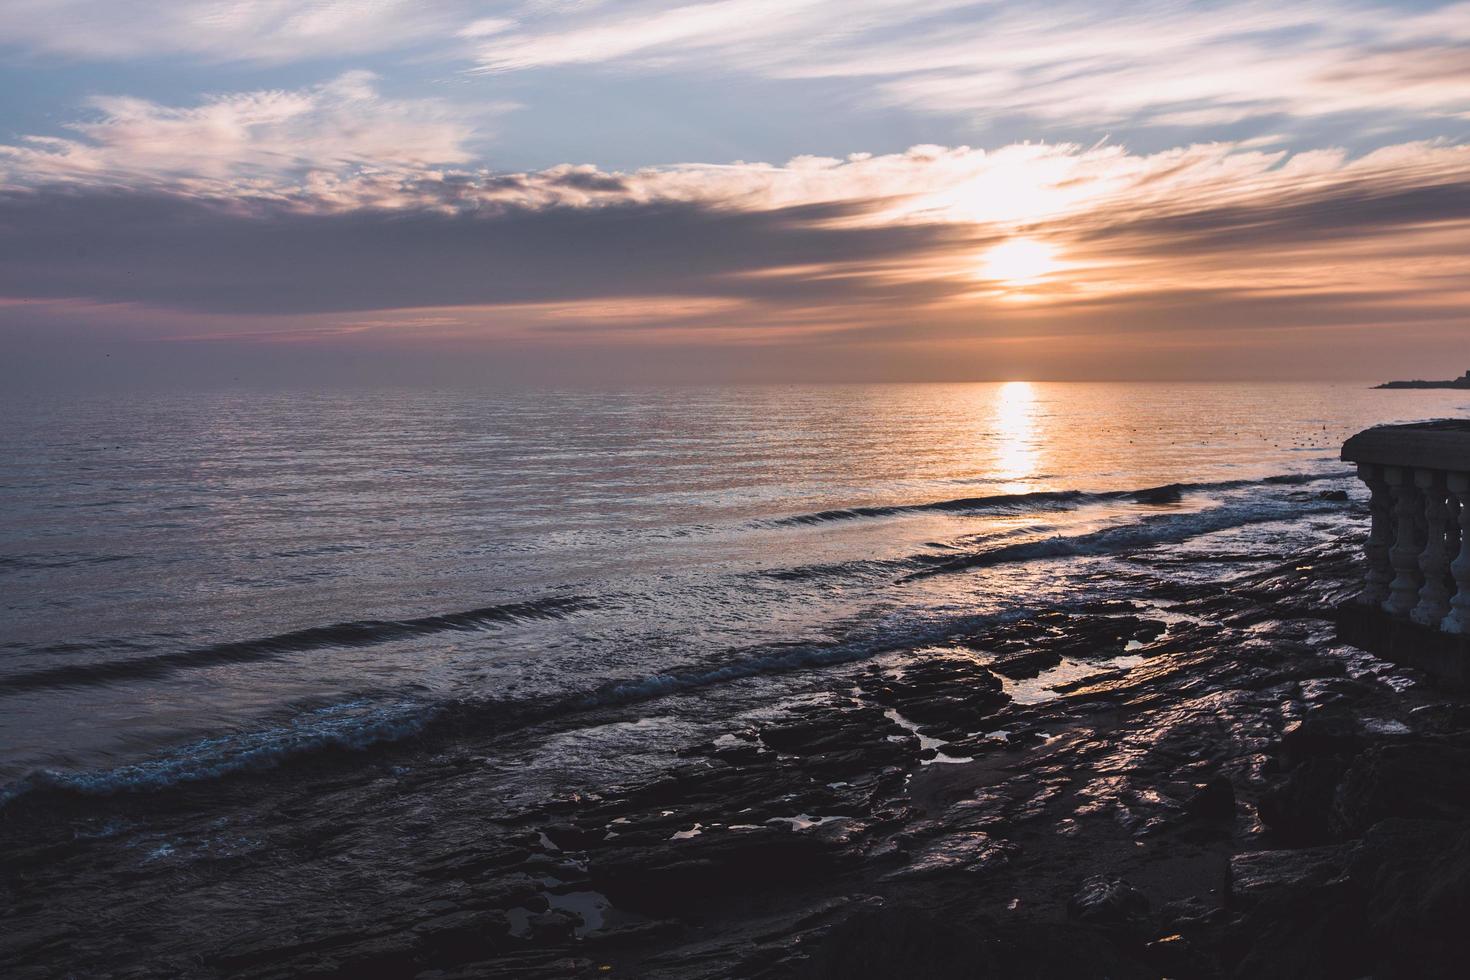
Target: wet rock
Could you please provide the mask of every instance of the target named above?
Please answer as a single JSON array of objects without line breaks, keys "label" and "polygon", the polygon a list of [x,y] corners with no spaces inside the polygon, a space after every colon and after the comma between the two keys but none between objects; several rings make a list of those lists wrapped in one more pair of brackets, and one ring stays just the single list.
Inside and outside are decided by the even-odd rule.
[{"label": "wet rock", "polygon": [[946,735],[951,731],[957,737],[978,727],[985,718],[1009,702],[1000,679],[985,666],[968,657],[942,657],[912,665],[894,676],[882,676],[866,679],[865,688],[879,702],[895,709],[908,720],[926,728],[937,725]]},{"label": "wet rock", "polygon": [[1161,621],[1131,616],[1076,616],[1069,622],[1066,636],[1051,647],[1063,655],[1081,659],[1115,657],[1125,653],[1130,640],[1145,644],[1166,632],[1168,626]]},{"label": "wet rock", "polygon": [[550,825],[542,828],[542,833],[560,849],[576,851],[595,846],[603,842],[608,832],[599,827],[584,827],[568,823]]},{"label": "wet rock", "polygon": [[574,938],[576,928],[582,924],[582,918],[575,913],[565,909],[553,909],[529,916],[528,923],[531,940],[540,943],[560,944],[569,942]]},{"label": "wet rock", "polygon": [[1146,921],[1150,910],[1150,904],[1146,895],[1122,878],[1100,875],[1087,877],[1068,903],[1068,914],[1074,918],[1100,926],[1115,927],[1134,927]]},{"label": "wet rock", "polygon": [[830,846],[819,838],[766,827],[749,830],[727,830],[646,848],[605,849],[593,859],[588,870],[596,887],[614,901],[639,908],[676,910],[690,898],[704,898],[752,889],[773,887],[829,872],[835,857]]},{"label": "wet rock", "polygon": [[1235,815],[1236,799],[1233,785],[1228,778],[1221,776],[1213,779],[1197,789],[1186,803],[1185,808],[1187,815],[1194,819],[1213,820],[1228,820]]},{"label": "wet rock", "polygon": [[1316,498],[1320,500],[1331,501],[1345,502],[1349,500],[1349,496],[1347,490],[1337,489],[1325,490],[1317,492]]},{"label": "wet rock", "polygon": [[711,756],[725,763],[736,766],[750,766],[761,762],[766,752],[759,744],[733,744],[716,747],[711,751]]},{"label": "wet rock", "polygon": [[418,938],[408,933],[380,937],[333,952],[333,956],[316,975],[321,977],[348,978],[412,976],[420,970]]},{"label": "wet rock", "polygon": [[1374,948],[1382,951],[1374,972],[1377,976],[1398,978],[1463,976],[1463,964],[1470,960],[1470,932],[1464,927],[1470,919],[1470,822],[1451,823],[1435,821],[1388,820],[1370,829],[1355,855],[1351,870],[1366,897],[1366,914]]},{"label": "wet rock", "polygon": [[540,910],[546,907],[540,884],[528,875],[517,873],[476,888],[472,893],[474,904],[481,907],[504,909],[524,907]]},{"label": "wet rock", "polygon": [[1356,722],[1351,716],[1315,713],[1304,718],[1292,721],[1283,730],[1280,749],[1287,761],[1293,763],[1325,756],[1351,756],[1361,747]]},{"label": "wet rock", "polygon": [[1265,898],[1226,930],[1220,946],[1221,956],[1233,976],[1243,979],[1274,978],[1285,980],[1333,980],[1371,975],[1372,954],[1366,940],[1367,931],[1359,897],[1351,882],[1338,878],[1316,887],[1290,888]]},{"label": "wet rock", "polygon": [[972,832],[945,836],[922,847],[907,866],[884,876],[884,880],[911,880],[958,872],[970,874],[981,874],[1006,866],[1017,849],[1015,845],[998,840],[983,832]]},{"label": "wet rock", "polygon": [[1327,756],[1308,760],[1295,768],[1261,796],[1257,807],[1260,820],[1284,841],[1305,844],[1320,843],[1328,838],[1330,820],[1339,783],[1347,768],[1347,762],[1339,757]]},{"label": "wet rock", "polygon": [[1409,718],[1413,727],[1427,734],[1443,734],[1470,730],[1470,704],[1450,702],[1439,702],[1418,706],[1410,712]]},{"label": "wet rock", "polygon": [[1146,960],[1165,977],[1201,976],[1203,964],[1201,958],[1190,942],[1183,935],[1173,934],[1146,944],[1144,952]]},{"label": "wet rock", "polygon": [[1312,848],[1259,851],[1237,854],[1230,859],[1228,900],[1233,908],[1251,906],[1270,899],[1302,895],[1321,887],[1344,874],[1352,852],[1338,844]]},{"label": "wet rock", "polygon": [[1059,665],[1062,661],[1061,654],[1052,649],[1038,648],[1037,649],[1023,650],[1005,655],[989,664],[990,669],[1004,677],[1014,680],[1034,678],[1044,671]]},{"label": "wet rock", "polygon": [[1378,821],[1392,817],[1459,820],[1470,814],[1470,747],[1460,741],[1421,739],[1379,744],[1364,752],[1348,770],[1332,804],[1330,821],[1333,832],[1342,837],[1358,836]]},{"label": "wet rock", "polygon": [[1012,748],[1027,748],[1043,744],[1047,739],[1045,733],[1034,729],[1023,729],[1007,733],[1005,737],[1006,744]]},{"label": "wet rock", "polygon": [[683,927],[677,920],[669,919],[654,920],[635,922],[624,925],[600,928],[588,934],[585,938],[589,948],[604,949],[653,942],[667,942],[683,932]]},{"label": "wet rock", "polygon": [[1171,484],[1139,491],[1133,494],[1133,499],[1139,503],[1152,504],[1163,504],[1178,503],[1182,498],[1182,488],[1177,484]]},{"label": "wet rock", "polygon": [[1196,896],[1192,896],[1167,903],[1159,909],[1158,918],[1160,925],[1167,930],[1175,932],[1192,932],[1202,929],[1223,917],[1225,913],[1217,904]]},{"label": "wet rock", "polygon": [[483,845],[456,851],[425,861],[418,873],[427,878],[439,880],[472,880],[483,876],[492,870],[521,863],[531,855],[527,848],[506,844],[488,842]]},{"label": "wet rock", "polygon": [[830,715],[804,720],[764,726],[758,731],[761,741],[779,753],[813,754],[847,749],[894,734],[902,734],[903,730],[876,708],[867,708],[844,711],[834,717]]},{"label": "wet rock", "polygon": [[[1470,845],[1465,822],[1399,820],[1392,814],[1455,815],[1470,710],[1449,701],[1408,712],[1425,688],[1402,693],[1383,682],[1383,669],[1323,648],[1325,596],[1361,571],[1351,548],[1280,557],[1282,565],[1218,582],[1180,582],[1179,564],[1277,559],[1224,546],[1208,555],[1153,548],[1109,565],[1109,581],[1136,587],[1139,600],[987,627],[962,641],[970,650],[924,648],[855,670],[844,669],[834,689],[789,708],[781,720],[692,747],[661,777],[604,798],[588,792],[521,804],[508,814],[482,760],[495,757],[498,736],[475,748],[475,766],[440,766],[413,744],[384,750],[409,754],[415,775],[391,781],[391,818],[377,824],[378,786],[342,775],[326,817],[319,793],[266,800],[243,826],[265,838],[258,858],[143,863],[138,849],[41,823],[21,834],[12,811],[0,825],[13,890],[0,960],[24,964],[16,979],[60,975],[173,975],[206,969],[238,976],[525,978],[594,975],[669,977],[1097,977],[1435,977],[1470,958],[1461,948]],[[1007,701],[1001,681],[1068,659],[1112,657],[1165,632],[1142,611],[1163,600],[1202,623],[1177,622],[1144,650],[1150,660],[1076,683],[1073,694],[1033,706]],[[202,838],[207,821],[172,810],[192,792],[153,813],[138,799],[87,800],[88,831],[105,815],[143,824],[149,840]],[[1235,796],[1260,806],[1270,834],[1251,846],[1361,834],[1340,845],[1239,854],[1227,880],[1217,868],[1256,828],[1230,822]],[[210,928],[241,893],[268,894],[290,886],[306,898],[278,911],[256,904],[251,934],[212,941]],[[575,914],[550,910],[569,891],[603,893],[613,905],[603,926],[578,939]],[[889,709],[948,744],[940,754],[975,756],[967,765],[917,766],[918,739],[884,715]],[[1151,915],[1142,891],[1108,874],[1122,872],[1160,895],[1198,892]],[[820,821],[797,831],[766,820],[800,816]],[[1416,746],[1417,758],[1384,753],[1390,742]],[[172,888],[166,914],[145,899]],[[210,941],[229,944],[234,960],[209,954]],[[555,850],[587,853],[586,872]],[[282,864],[265,855],[293,853],[313,860]],[[577,878],[574,886],[546,882],[550,871]],[[881,892],[842,906],[831,896]]]},{"label": "wet rock", "polygon": [[508,916],[503,912],[496,910],[455,912],[420,922],[413,927],[413,932],[418,938],[417,945],[420,959],[426,962],[459,962],[478,959],[492,954],[505,943],[511,928]]},{"label": "wet rock", "polygon": [[981,936],[969,934],[918,910],[900,907],[865,911],[833,929],[807,960],[799,975],[806,980],[872,980],[901,977],[945,978],[999,976],[998,967]]}]

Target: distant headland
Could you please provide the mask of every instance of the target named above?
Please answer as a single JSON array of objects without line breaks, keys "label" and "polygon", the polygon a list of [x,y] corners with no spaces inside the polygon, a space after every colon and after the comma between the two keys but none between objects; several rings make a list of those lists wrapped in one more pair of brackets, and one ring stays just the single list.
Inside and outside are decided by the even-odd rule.
[{"label": "distant headland", "polygon": [[1470,389],[1470,370],[1460,377],[1452,380],[1434,381],[1425,380],[1395,381],[1387,382],[1374,387],[1381,389],[1420,389],[1429,388]]}]

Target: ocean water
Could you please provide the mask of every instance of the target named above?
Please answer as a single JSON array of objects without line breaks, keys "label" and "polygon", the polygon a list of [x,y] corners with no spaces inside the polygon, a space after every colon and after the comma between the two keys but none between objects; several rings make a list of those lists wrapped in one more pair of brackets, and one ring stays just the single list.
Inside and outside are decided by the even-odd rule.
[{"label": "ocean water", "polygon": [[[1262,544],[1340,533],[1362,520],[1358,505],[1322,498],[1322,490],[1360,491],[1336,453],[1346,435],[1377,422],[1466,414],[1470,399],[1458,391],[1374,391],[1364,384],[1015,384],[690,387],[609,391],[457,391],[230,392],[4,400],[0,447],[0,801],[44,783],[87,792],[129,791],[274,767],[298,755],[409,739],[429,726],[485,733],[561,718],[556,735],[520,747],[523,781],[575,786],[617,780],[663,760],[676,742],[795,697],[815,678],[894,651],[920,651],[987,620],[1113,596],[1125,556],[1142,548],[1210,548],[1242,535]],[[574,718],[619,703],[640,706],[629,718],[579,727]],[[1179,498],[1137,492],[1178,483]]]}]

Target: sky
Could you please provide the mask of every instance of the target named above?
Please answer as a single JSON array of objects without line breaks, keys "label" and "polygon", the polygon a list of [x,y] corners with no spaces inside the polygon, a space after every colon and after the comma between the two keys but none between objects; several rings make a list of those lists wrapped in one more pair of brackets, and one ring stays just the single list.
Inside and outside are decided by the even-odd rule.
[{"label": "sky", "polygon": [[0,0],[0,381],[9,386],[267,382],[590,382],[1449,377],[1470,368],[1470,2],[1006,2],[974,0]]}]

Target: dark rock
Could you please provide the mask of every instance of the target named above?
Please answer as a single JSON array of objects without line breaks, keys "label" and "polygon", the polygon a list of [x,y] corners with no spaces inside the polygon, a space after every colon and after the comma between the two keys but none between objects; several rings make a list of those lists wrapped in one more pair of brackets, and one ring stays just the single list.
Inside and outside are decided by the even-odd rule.
[{"label": "dark rock", "polygon": [[1470,818],[1470,747],[1453,741],[1422,739],[1380,744],[1362,753],[1347,772],[1332,803],[1330,824],[1334,833],[1342,837],[1359,836],[1376,822],[1391,817],[1455,820]]},{"label": "dark rock", "polygon": [[734,766],[750,766],[762,762],[762,756],[768,754],[757,744],[741,744],[715,747],[710,755],[714,758]]},{"label": "dark rock", "polygon": [[1470,961],[1470,871],[1470,823],[1392,820],[1371,827],[1355,857],[1351,870],[1367,897],[1367,919],[1374,949],[1381,951],[1373,975],[1390,978],[1463,977],[1465,963]]},{"label": "dark rock", "polygon": [[585,940],[589,948],[604,949],[639,944],[652,941],[666,942],[683,932],[683,927],[678,921],[670,919],[642,921],[611,927],[603,927],[587,934]]},{"label": "dark rock", "polygon": [[1163,504],[1178,503],[1182,498],[1182,488],[1177,484],[1171,484],[1139,491],[1133,495],[1133,499],[1138,502],[1148,504]]},{"label": "dark rock", "polygon": [[887,980],[900,977],[946,978],[1002,976],[982,937],[969,934],[919,911],[902,907],[865,911],[833,929],[808,959],[799,975],[807,980]]},{"label": "dark rock", "polygon": [[1013,748],[1024,748],[1041,744],[1046,741],[1046,736],[1041,732],[1031,729],[1011,732],[1006,735],[1006,744]]},{"label": "dark rock", "polygon": [[1064,655],[1079,658],[1115,657],[1125,652],[1129,641],[1148,642],[1167,632],[1167,625],[1161,621],[1130,616],[1080,616],[1072,618],[1066,636],[1052,645],[1052,649]]},{"label": "dark rock", "polygon": [[1338,489],[1321,491],[1316,495],[1318,500],[1337,501],[1344,502],[1349,500],[1349,495],[1346,490]]},{"label": "dark rock", "polygon": [[1249,907],[1271,899],[1303,895],[1339,878],[1345,873],[1352,852],[1338,844],[1312,848],[1260,851],[1237,854],[1230,859],[1228,900],[1232,908]]},{"label": "dark rock", "polygon": [[1033,678],[1037,676],[1043,671],[1056,666],[1062,662],[1062,656],[1054,650],[1045,648],[1029,649],[1006,655],[988,665],[996,673],[1013,680]]},{"label": "dark rock", "polygon": [[908,880],[958,872],[981,874],[1007,865],[1017,848],[1008,842],[996,840],[984,832],[969,832],[945,836],[932,842],[918,851],[909,865],[885,876],[885,880]]},{"label": "dark rock", "polygon": [[580,827],[571,823],[550,825],[542,828],[542,832],[554,845],[564,850],[581,850],[601,844],[608,834],[603,828]]},{"label": "dark rock", "polygon": [[1179,977],[1200,976],[1205,967],[1200,956],[1189,941],[1181,935],[1173,934],[1146,944],[1144,952],[1146,960],[1165,977]]},{"label": "dark rock", "polygon": [[582,918],[575,913],[565,909],[553,909],[529,916],[528,923],[532,940],[539,943],[558,944],[569,942],[574,938],[576,928],[582,924]]},{"label": "dark rock", "polygon": [[1366,925],[1357,891],[1346,879],[1336,878],[1320,886],[1289,888],[1266,897],[1228,928],[1220,946],[1222,957],[1234,977],[1252,980],[1267,978],[1283,980],[1334,980],[1371,975],[1371,953],[1366,938]]},{"label": "dark rock", "polygon": [[488,843],[483,846],[463,849],[426,861],[418,872],[426,878],[444,880],[472,880],[483,876],[487,871],[523,862],[531,854],[527,848]]},{"label": "dark rock", "polygon": [[1289,722],[1283,731],[1281,742],[1281,751],[1291,763],[1330,755],[1351,755],[1356,753],[1360,746],[1356,722],[1352,717],[1319,713]]},{"label": "dark rock", "polygon": [[1149,901],[1143,893],[1123,879],[1104,875],[1095,875],[1086,879],[1068,903],[1068,914],[1079,920],[1102,926],[1134,926],[1146,920],[1150,910]]},{"label": "dark rock", "polygon": [[1410,711],[1410,720],[1415,728],[1426,733],[1443,734],[1470,730],[1470,704],[1447,702],[1440,702],[1420,706]]},{"label": "dark rock", "polygon": [[1223,820],[1232,818],[1235,814],[1236,799],[1233,785],[1228,778],[1221,776],[1211,780],[1199,788],[1186,803],[1186,813],[1192,818],[1210,820]]},{"label": "dark rock", "polygon": [[771,748],[784,753],[811,754],[844,749],[903,731],[878,709],[868,708],[841,712],[835,718],[830,716],[761,727],[759,734],[761,741]]},{"label": "dark rock", "polygon": [[472,960],[490,955],[503,945],[510,932],[510,920],[504,912],[497,910],[455,912],[415,924],[413,931],[418,938],[419,957],[426,962],[449,963]]},{"label": "dark rock", "polygon": [[1158,916],[1159,924],[1166,929],[1178,932],[1199,930],[1219,919],[1225,914],[1219,905],[1196,896],[1192,896],[1167,903],[1159,910]]},{"label": "dark rock", "polygon": [[1310,759],[1298,766],[1262,795],[1258,803],[1258,813],[1261,821],[1285,841],[1304,844],[1320,843],[1328,839],[1330,818],[1338,785],[1347,767],[1347,762],[1339,757],[1327,756]]},{"label": "dark rock", "polygon": [[832,724],[819,721],[804,721],[792,723],[765,726],[760,731],[760,739],[772,749],[783,752],[792,752],[816,748],[830,743],[835,735]]},{"label": "dark rock", "polygon": [[755,888],[768,888],[817,876],[830,870],[834,857],[831,846],[817,837],[764,827],[751,830],[712,832],[687,840],[673,841],[650,847],[600,850],[588,869],[595,886],[615,902],[635,908],[674,911],[691,898],[719,896]]},{"label": "dark rock", "polygon": [[503,909],[522,907],[538,910],[546,908],[545,901],[540,884],[526,874],[517,873],[479,887],[472,893],[475,904],[483,907]]},{"label": "dark rock", "polygon": [[380,937],[333,952],[333,961],[318,972],[317,976],[354,980],[361,978],[411,977],[420,970],[416,937],[408,933]]}]

